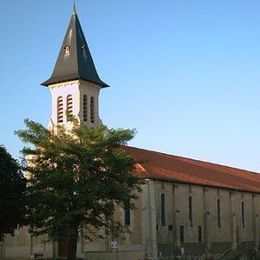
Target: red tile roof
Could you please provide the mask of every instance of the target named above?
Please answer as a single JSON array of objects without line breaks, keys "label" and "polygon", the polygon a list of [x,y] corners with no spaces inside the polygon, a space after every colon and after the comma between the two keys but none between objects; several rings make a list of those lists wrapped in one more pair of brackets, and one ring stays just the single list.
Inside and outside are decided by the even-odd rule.
[{"label": "red tile roof", "polygon": [[133,159],[137,161],[136,168],[136,174],[142,178],[147,178],[161,180],[172,181],[207,186],[232,189],[260,193],[260,173],[257,173],[249,171],[226,166],[216,164],[172,155],[127,146],[123,149],[131,155]]}]

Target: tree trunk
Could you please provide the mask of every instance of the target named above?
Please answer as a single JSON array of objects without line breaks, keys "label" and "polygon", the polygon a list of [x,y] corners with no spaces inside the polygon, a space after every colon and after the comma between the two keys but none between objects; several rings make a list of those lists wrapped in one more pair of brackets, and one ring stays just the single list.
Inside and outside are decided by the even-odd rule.
[{"label": "tree trunk", "polygon": [[68,245],[68,251],[67,260],[76,260],[77,248],[78,232],[78,225],[77,227],[73,229],[71,233],[69,238]]}]

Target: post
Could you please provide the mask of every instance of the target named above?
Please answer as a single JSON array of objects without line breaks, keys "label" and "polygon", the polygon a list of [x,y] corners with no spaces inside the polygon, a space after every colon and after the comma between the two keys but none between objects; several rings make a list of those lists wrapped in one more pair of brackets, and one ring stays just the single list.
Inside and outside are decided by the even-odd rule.
[{"label": "post", "polygon": [[85,244],[85,237],[84,230],[81,226],[80,231],[80,241],[81,251],[81,255],[84,259]]},{"label": "post", "polygon": [[172,224],[173,228],[172,233],[172,257],[174,257],[176,244],[176,224],[175,226],[176,220],[175,214],[176,210],[176,202],[175,197],[176,199],[175,192],[175,183],[172,183],[172,199],[173,203],[172,201],[173,206],[172,207]]},{"label": "post", "polygon": [[204,252],[207,256],[208,252],[208,221],[209,213],[207,205],[206,194],[206,193],[208,190],[208,189],[204,187],[203,190],[203,199],[204,215],[203,213],[204,217]]},{"label": "post", "polygon": [[30,254],[32,257],[33,253],[33,236],[30,232]]},{"label": "post", "polygon": [[256,234],[255,232],[256,238],[256,248],[259,249],[259,238],[258,223],[258,216],[259,215],[255,214],[255,230]]},{"label": "post", "polygon": [[235,194],[232,190],[230,193],[230,202],[231,218],[231,226],[232,242],[232,248],[234,251],[237,247],[237,242],[236,225],[236,212],[235,214],[236,209],[234,199],[235,201]]},{"label": "post", "polygon": [[176,209],[175,212],[175,221],[176,229],[175,227],[176,233],[176,246],[178,251],[179,251],[181,246],[180,237],[179,222],[179,216],[180,210]]},{"label": "post", "polygon": [[157,246],[156,225],[156,217],[155,196],[155,190],[154,185],[155,185],[153,181],[149,179],[145,179],[145,183],[146,182],[143,186],[142,191],[142,215],[143,231],[142,229],[143,235],[143,242],[145,246],[145,250],[146,254],[155,258],[157,257]]},{"label": "post", "polygon": [[177,202],[176,197],[178,186],[176,183],[173,183],[173,188],[174,204],[173,209],[174,225],[173,224],[174,230],[173,235],[175,236],[174,240],[175,244],[175,254],[178,253],[179,255],[180,251],[180,238],[179,221],[179,215],[180,211],[177,206]]},{"label": "post", "polygon": [[46,241],[47,243],[46,235],[44,239],[43,245],[44,249],[43,247],[44,255],[44,259],[46,260],[47,258],[47,254]]},{"label": "post", "polygon": [[232,236],[233,240],[232,247],[234,250],[237,249],[237,237],[236,222],[236,215],[233,211],[232,216]]}]

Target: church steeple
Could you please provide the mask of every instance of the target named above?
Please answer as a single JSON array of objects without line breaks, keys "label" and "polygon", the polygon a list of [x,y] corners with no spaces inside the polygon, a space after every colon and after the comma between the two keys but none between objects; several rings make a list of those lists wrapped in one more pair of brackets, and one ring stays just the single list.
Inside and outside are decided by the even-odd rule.
[{"label": "church steeple", "polygon": [[75,5],[74,3],[72,16],[62,45],[56,63],[55,67],[51,76],[48,80],[42,83],[42,85],[46,86],[71,80],[83,79],[97,84],[104,88],[109,86],[101,80],[98,75],[91,55],[79,21],[76,11]]},{"label": "church steeple", "polygon": [[103,124],[99,116],[99,93],[101,89],[109,86],[101,80],[98,75],[92,58],[85,38],[77,15],[76,9],[74,5],[71,19],[57,59],[56,65],[50,78],[41,85],[48,86],[51,92],[52,100],[52,112],[49,124],[49,128],[53,128],[58,125],[62,124],[69,128],[73,126],[72,117],[77,118],[81,125],[92,126]]}]

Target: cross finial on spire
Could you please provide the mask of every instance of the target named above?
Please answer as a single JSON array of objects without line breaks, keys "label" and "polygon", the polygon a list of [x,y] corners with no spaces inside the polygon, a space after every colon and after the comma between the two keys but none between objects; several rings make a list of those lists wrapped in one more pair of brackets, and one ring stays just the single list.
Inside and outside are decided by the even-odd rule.
[{"label": "cross finial on spire", "polygon": [[76,7],[75,0],[73,0],[73,13],[76,14]]}]

